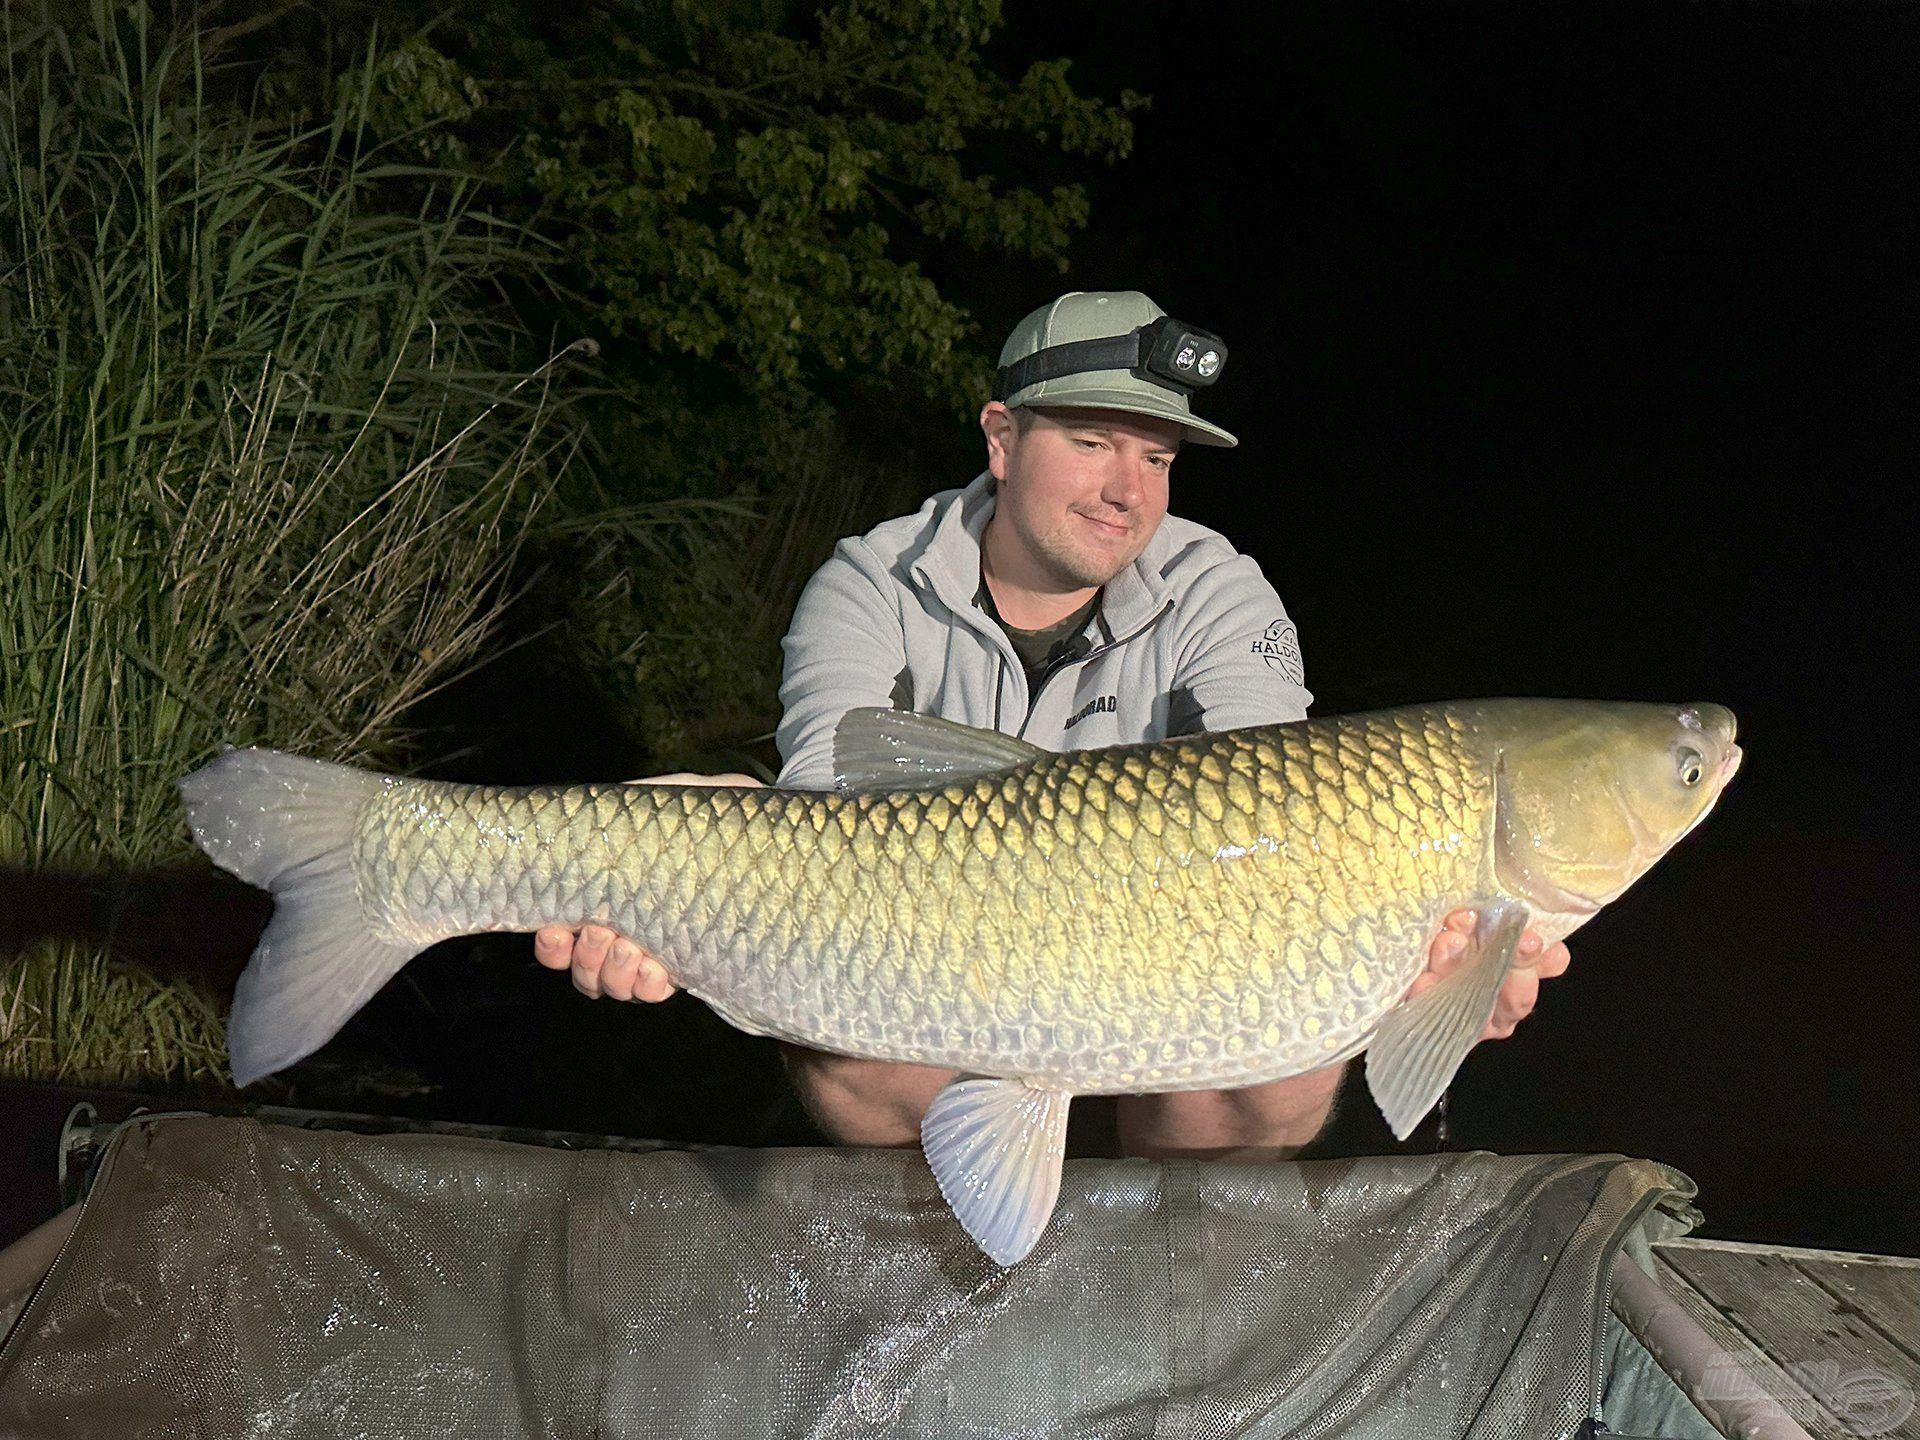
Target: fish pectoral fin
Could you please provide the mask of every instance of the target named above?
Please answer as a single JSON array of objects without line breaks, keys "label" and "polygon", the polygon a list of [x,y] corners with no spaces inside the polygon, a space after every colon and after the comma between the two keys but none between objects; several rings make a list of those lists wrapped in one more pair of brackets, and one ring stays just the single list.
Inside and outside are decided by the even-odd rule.
[{"label": "fish pectoral fin", "polygon": [[835,727],[833,746],[835,788],[844,791],[916,787],[934,780],[969,779],[1011,768],[1048,752],[1018,738],[933,717],[875,707],[862,707],[845,712]]},{"label": "fish pectoral fin", "polygon": [[1054,1210],[1060,1188],[1071,1093],[1040,1089],[1014,1079],[972,1078],[953,1081],[936,1096],[920,1125],[924,1151],[942,1191],[962,1226],[987,1255],[1001,1265],[1011,1265],[1028,1255]]},{"label": "fish pectoral fin", "polygon": [[1504,899],[1479,904],[1477,922],[1459,967],[1438,982],[1387,1012],[1367,1046],[1366,1072],[1369,1089],[1397,1139],[1405,1139],[1439,1098],[1492,1015],[1500,987],[1514,959],[1516,947],[1530,916],[1526,906]]}]

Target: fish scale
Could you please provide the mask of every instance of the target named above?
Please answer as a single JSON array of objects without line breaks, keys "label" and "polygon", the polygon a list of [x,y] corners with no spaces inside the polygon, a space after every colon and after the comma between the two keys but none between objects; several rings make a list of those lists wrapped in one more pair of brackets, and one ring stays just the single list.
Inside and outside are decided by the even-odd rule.
[{"label": "fish scale", "polygon": [[587,786],[558,791],[389,780],[360,816],[352,862],[368,920],[414,943],[481,930],[600,921],[657,953],[676,982],[745,1027],[823,1049],[1035,1079],[1085,1093],[1239,1085],[1308,1068],[1352,1046],[1418,975],[1439,914],[1485,889],[1492,788],[1456,717],[1437,706],[1036,759],[1012,772],[906,791],[833,794],[674,786]]}]

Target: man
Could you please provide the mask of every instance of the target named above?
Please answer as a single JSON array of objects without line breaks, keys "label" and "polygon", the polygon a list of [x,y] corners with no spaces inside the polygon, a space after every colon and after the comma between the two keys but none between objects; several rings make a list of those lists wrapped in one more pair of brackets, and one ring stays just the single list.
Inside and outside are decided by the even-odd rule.
[{"label": "man", "polygon": [[[980,412],[989,468],[971,484],[842,543],[806,586],[784,644],[781,786],[829,789],[833,727],[855,706],[892,706],[1018,735],[1047,749],[1064,750],[1303,719],[1309,703],[1294,626],[1258,566],[1214,532],[1167,514],[1169,471],[1182,442],[1232,447],[1236,438],[1192,413],[1189,397],[1219,376],[1226,354],[1217,337],[1176,323],[1138,291],[1067,294],[1023,319],[1002,350],[994,396]],[[1325,1125],[1344,1067],[1339,1065],[1249,1089],[1120,1097],[1113,1124],[1122,1153],[1160,1157],[1280,1158],[1296,1152]],[[789,1070],[813,1118],[840,1144],[913,1145],[922,1113],[953,1073],[937,1068],[828,1055],[786,1045]],[[659,1001],[673,990],[658,962],[604,927],[548,927],[535,937],[541,964],[572,969],[575,985],[588,995]],[[1565,970],[1568,952],[1528,931],[1483,1038],[1504,1037],[1533,1008],[1539,979]],[[1473,913],[1449,915],[1416,988],[1436,982],[1464,953]],[[674,776],[660,781],[753,784],[747,776]]]}]

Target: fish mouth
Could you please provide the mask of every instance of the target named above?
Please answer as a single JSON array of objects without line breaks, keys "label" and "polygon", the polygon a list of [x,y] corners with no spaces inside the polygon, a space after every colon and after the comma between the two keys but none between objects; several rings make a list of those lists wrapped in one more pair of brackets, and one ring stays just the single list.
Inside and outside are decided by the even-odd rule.
[{"label": "fish mouth", "polygon": [[1724,747],[1717,777],[1722,784],[1737,772],[1745,754],[1737,743],[1738,719],[1733,711],[1722,705],[1702,702],[1686,706],[1679,714],[1680,723],[1687,728],[1702,732],[1704,737]]}]

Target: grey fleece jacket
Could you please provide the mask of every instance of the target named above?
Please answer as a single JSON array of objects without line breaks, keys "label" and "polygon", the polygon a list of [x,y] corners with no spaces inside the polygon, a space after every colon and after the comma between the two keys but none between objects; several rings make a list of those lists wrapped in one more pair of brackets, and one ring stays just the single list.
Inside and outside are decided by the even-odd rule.
[{"label": "grey fleece jacket", "polygon": [[1259,567],[1213,530],[1167,515],[1139,559],[1109,582],[1074,656],[1042,674],[1032,695],[1021,663],[1000,626],[976,602],[981,580],[980,539],[995,504],[989,474],[964,488],[935,494],[917,511],[842,541],[805,587],[784,642],[783,716],[777,731],[783,787],[825,789],[833,786],[832,741],[835,724],[848,709],[864,706],[892,707],[1012,734],[1051,750],[1077,749],[1303,719],[1310,704],[1295,628]]}]

